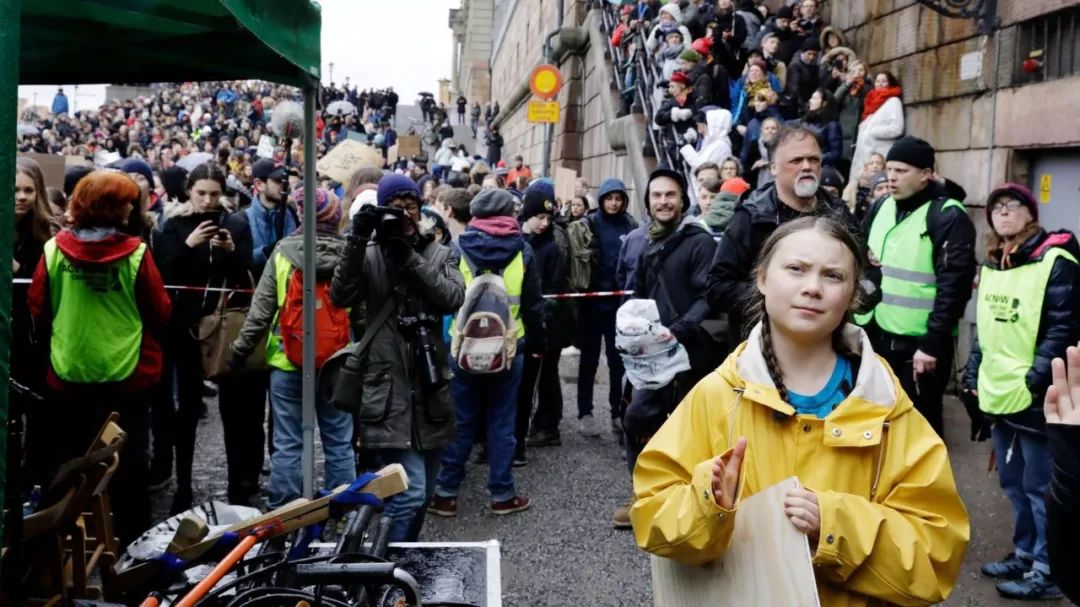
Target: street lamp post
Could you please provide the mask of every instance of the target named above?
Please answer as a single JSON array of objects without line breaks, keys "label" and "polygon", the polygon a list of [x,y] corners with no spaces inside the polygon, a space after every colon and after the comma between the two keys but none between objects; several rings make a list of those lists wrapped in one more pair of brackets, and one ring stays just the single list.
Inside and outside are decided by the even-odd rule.
[{"label": "street lamp post", "polygon": [[334,82],[333,77],[334,64],[333,62],[329,62],[329,79],[332,86]]}]

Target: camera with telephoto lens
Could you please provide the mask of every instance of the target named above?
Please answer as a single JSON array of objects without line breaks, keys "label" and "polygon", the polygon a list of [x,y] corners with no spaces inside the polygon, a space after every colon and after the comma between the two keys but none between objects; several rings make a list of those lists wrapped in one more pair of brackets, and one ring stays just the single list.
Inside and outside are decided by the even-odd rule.
[{"label": "camera with telephoto lens", "polygon": [[374,240],[377,242],[384,242],[390,239],[403,237],[404,233],[404,229],[406,218],[404,210],[393,207],[378,207],[380,218],[374,234]]},{"label": "camera with telephoto lens", "polygon": [[403,334],[407,336],[410,342],[414,346],[419,370],[424,387],[430,391],[435,391],[447,384],[448,379],[439,362],[441,358],[437,350],[436,339],[430,327],[437,326],[441,323],[441,317],[420,313],[412,316],[399,316],[398,324]]}]

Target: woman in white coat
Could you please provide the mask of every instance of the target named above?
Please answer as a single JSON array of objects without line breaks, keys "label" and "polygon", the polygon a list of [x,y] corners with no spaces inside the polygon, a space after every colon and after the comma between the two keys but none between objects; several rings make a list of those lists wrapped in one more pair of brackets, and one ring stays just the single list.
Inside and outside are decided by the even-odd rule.
[{"label": "woman in white coat", "polygon": [[688,29],[679,23],[682,14],[678,3],[669,3],[660,7],[657,23],[650,32],[646,40],[646,49],[655,56],[666,44],[666,35],[674,31],[681,33],[683,44],[688,48],[693,39]]},{"label": "woman in white coat", "polygon": [[732,156],[732,147],[729,134],[732,126],[732,116],[730,111],[721,108],[707,111],[705,115],[707,128],[700,150],[695,150],[694,146],[687,144],[680,149],[681,154],[692,170],[706,162],[711,162],[720,165],[728,158]]},{"label": "woman in white coat", "polygon": [[903,104],[901,99],[902,91],[896,78],[890,72],[880,72],[874,79],[874,89],[868,92],[864,102],[862,118],[859,125],[854,156],[853,156],[849,183],[858,178],[862,171],[862,166],[872,154],[877,153],[886,156],[891,145],[904,134],[905,125]]}]

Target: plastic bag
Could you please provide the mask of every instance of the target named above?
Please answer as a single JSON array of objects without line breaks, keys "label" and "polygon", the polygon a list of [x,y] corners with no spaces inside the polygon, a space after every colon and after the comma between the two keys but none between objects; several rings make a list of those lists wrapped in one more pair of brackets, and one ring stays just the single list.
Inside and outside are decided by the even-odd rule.
[{"label": "plastic bag", "polygon": [[686,350],[660,321],[656,301],[649,299],[632,299],[621,305],[616,314],[616,332],[615,343],[623,361],[627,379],[636,390],[656,390],[669,384],[677,374],[691,368]]}]

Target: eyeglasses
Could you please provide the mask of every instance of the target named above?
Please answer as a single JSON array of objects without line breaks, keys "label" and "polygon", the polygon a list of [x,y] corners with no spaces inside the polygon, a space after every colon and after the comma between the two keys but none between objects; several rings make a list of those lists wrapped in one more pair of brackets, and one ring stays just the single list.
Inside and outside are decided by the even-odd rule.
[{"label": "eyeglasses", "polygon": [[415,214],[419,211],[420,207],[418,203],[413,201],[405,202],[395,201],[390,205],[396,208],[404,210],[411,214]]},{"label": "eyeglasses", "polygon": [[1022,201],[1014,200],[1010,200],[1006,201],[999,201],[990,205],[990,211],[993,213],[1000,213],[1006,209],[1010,214],[1018,211],[1023,205]]}]

